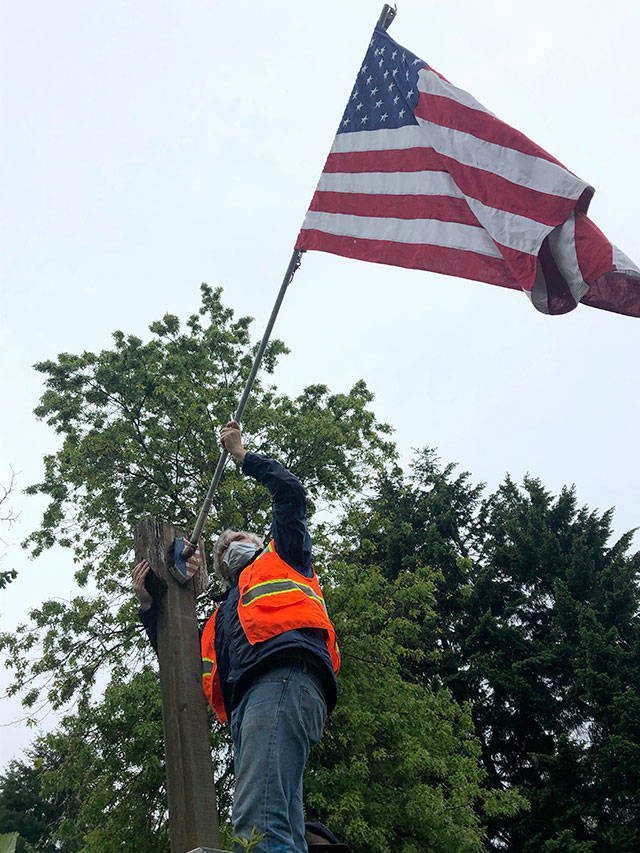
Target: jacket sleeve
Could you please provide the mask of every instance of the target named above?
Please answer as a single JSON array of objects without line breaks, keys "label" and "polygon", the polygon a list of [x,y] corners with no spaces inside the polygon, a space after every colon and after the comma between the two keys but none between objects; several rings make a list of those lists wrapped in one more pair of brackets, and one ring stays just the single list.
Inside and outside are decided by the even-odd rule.
[{"label": "jacket sleeve", "polygon": [[313,573],[311,551],[311,541],[306,524],[306,494],[301,482],[278,462],[258,453],[247,452],[243,464],[243,472],[259,481],[269,489],[273,500],[272,513],[271,536],[274,540],[276,550],[280,557],[293,568],[307,577],[311,577]]},{"label": "jacket sleeve", "polygon": [[138,614],[148,638],[156,654],[158,653],[157,640],[157,605],[154,601],[149,609],[145,611],[139,609]]}]

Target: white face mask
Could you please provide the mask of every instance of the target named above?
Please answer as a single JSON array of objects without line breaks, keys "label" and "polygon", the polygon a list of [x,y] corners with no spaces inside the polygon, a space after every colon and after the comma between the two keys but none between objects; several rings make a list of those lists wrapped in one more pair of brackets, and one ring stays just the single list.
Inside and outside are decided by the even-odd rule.
[{"label": "white face mask", "polygon": [[251,562],[259,549],[255,543],[246,541],[234,541],[229,546],[223,559],[223,564],[227,569],[231,577],[233,577]]}]

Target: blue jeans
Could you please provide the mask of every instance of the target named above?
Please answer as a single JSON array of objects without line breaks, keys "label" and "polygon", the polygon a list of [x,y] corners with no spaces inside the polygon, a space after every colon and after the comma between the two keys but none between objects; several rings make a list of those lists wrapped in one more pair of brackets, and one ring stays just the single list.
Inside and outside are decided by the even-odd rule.
[{"label": "blue jeans", "polygon": [[[304,822],[302,792],[302,779],[310,748],[320,740],[327,714],[327,708],[319,676],[303,661],[277,666],[258,676],[231,714],[231,723],[236,783],[233,808],[234,836],[249,838],[254,825],[266,838],[254,849],[255,853],[307,853],[307,845],[304,839]],[[240,852],[241,848],[237,843],[233,849]]]}]

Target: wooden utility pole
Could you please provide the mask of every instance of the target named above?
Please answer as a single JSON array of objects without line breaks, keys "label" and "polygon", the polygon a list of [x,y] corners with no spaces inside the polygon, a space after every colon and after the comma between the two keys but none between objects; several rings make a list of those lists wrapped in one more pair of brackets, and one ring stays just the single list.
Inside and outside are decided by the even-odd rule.
[{"label": "wooden utility pole", "polygon": [[171,853],[186,853],[197,848],[214,848],[220,844],[219,828],[210,744],[210,733],[206,702],[202,689],[200,644],[195,607],[196,593],[205,589],[207,581],[203,546],[200,542],[203,570],[183,586],[171,576],[168,567],[174,540],[185,534],[171,524],[152,519],[145,519],[136,526],[134,547],[137,561],[147,559],[155,575],[167,584],[167,591],[159,603],[157,632],[165,750]]}]

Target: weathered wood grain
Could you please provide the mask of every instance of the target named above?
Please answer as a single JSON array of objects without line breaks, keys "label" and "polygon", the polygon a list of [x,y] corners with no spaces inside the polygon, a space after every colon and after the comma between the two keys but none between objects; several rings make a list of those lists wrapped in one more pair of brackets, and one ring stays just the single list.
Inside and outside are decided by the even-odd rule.
[{"label": "weathered wood grain", "polygon": [[[201,686],[201,666],[200,643],[195,610],[195,588],[193,579],[183,586],[173,579],[167,567],[174,538],[186,535],[171,524],[153,519],[143,519],[135,529],[135,552],[137,561],[147,558],[153,571],[167,583],[167,592],[160,603],[158,617],[158,650],[162,702],[171,849],[172,853],[184,853],[199,847],[217,847],[220,841],[206,701]],[[202,554],[204,559],[204,547],[201,541]]]}]

